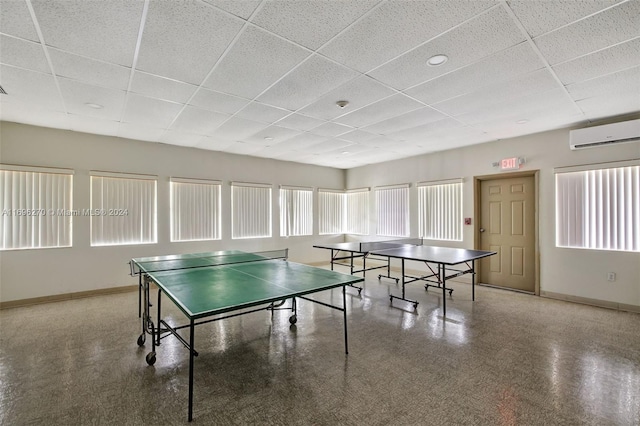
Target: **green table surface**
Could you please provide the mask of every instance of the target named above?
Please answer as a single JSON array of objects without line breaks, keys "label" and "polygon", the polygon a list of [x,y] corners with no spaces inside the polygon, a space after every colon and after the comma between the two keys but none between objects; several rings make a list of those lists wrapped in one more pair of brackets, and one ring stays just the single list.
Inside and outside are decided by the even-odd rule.
[{"label": "green table surface", "polygon": [[256,254],[237,252],[237,259],[242,259],[244,253],[247,262],[243,263],[223,264],[219,266],[195,267],[191,269],[150,271],[146,273],[177,306],[191,319],[195,319],[294,297],[364,281],[363,278],[279,259],[252,261],[247,261]]}]

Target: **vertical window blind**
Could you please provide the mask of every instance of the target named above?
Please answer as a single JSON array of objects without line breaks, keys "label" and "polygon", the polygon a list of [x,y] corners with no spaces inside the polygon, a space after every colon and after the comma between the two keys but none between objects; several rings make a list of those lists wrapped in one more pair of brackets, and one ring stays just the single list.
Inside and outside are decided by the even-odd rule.
[{"label": "vertical window blind", "polygon": [[216,181],[172,178],[170,184],[171,242],[187,241],[221,240],[221,181]]},{"label": "vertical window blind", "polygon": [[67,170],[4,166],[0,171],[0,218],[2,222],[0,228],[0,250],[31,249],[61,247],[70,247],[72,243],[72,184],[73,172]]},{"label": "vertical window blind", "polygon": [[556,172],[556,246],[566,247],[607,250],[640,251],[640,165],[578,171]]},{"label": "vertical window blind", "polygon": [[272,202],[271,185],[265,184],[257,184],[232,182],[231,192],[232,196],[232,239],[272,237],[272,212],[271,214]]},{"label": "vertical window blind", "polygon": [[423,238],[430,239],[439,240],[462,241],[462,181],[452,181],[428,183],[422,183],[418,184],[418,193],[419,197],[418,208],[419,235]]},{"label": "vertical window blind", "polygon": [[313,234],[313,190],[310,188],[299,188],[282,186],[280,190],[280,236],[286,237],[289,236],[301,236]]},{"label": "vertical window blind", "polygon": [[114,173],[92,172],[91,181],[91,246],[98,246],[144,244],[157,243],[157,179],[152,176],[118,174]]},{"label": "vertical window blind", "polygon": [[377,231],[377,235],[384,236],[390,236],[405,237],[409,235],[409,184],[376,188]]},{"label": "vertical window blind", "polygon": [[319,235],[325,235],[340,234],[344,232],[344,217],[345,203],[344,192],[338,190],[318,189],[318,205]]},{"label": "vertical window blind", "polygon": [[345,223],[345,233],[352,234],[365,235],[369,235],[369,188],[361,189],[349,190],[345,195],[346,199],[345,208],[346,206]]}]

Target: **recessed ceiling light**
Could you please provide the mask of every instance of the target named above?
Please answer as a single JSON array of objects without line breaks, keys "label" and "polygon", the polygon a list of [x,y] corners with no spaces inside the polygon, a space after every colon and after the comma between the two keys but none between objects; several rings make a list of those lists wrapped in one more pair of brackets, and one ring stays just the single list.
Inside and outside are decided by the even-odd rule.
[{"label": "recessed ceiling light", "polygon": [[448,59],[447,55],[439,54],[433,56],[428,59],[427,64],[430,66],[438,66],[444,64]]},{"label": "recessed ceiling light", "polygon": [[273,137],[270,137],[268,136],[263,139],[266,141],[272,141],[273,139]]},{"label": "recessed ceiling light", "polygon": [[519,120],[515,123],[520,124],[524,124],[529,122],[529,120],[527,119],[523,119]]},{"label": "recessed ceiling light", "polygon": [[338,107],[342,109],[346,107],[349,103],[348,101],[344,100],[339,100],[341,101],[337,101],[336,104]]},{"label": "recessed ceiling light", "polygon": [[343,151],[342,154],[348,154],[351,152],[347,151]]},{"label": "recessed ceiling light", "polygon": [[99,104],[93,103],[85,103],[85,107],[86,106],[90,108],[97,109],[102,109],[103,107],[104,106]]}]

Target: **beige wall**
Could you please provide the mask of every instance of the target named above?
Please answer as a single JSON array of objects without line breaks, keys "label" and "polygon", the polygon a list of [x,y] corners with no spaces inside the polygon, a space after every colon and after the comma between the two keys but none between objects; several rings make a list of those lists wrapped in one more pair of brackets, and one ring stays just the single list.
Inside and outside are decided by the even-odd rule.
[{"label": "beige wall", "polygon": [[[640,142],[576,151],[569,150],[568,130],[559,130],[352,169],[347,171],[159,144],[0,122],[0,163],[69,168],[74,169],[74,209],[89,208],[89,170],[96,170],[151,174],[158,175],[158,243],[151,245],[104,247],[89,247],[89,218],[74,217],[73,248],[0,252],[0,298],[1,302],[136,284],[127,274],[127,262],[131,257],[233,248],[252,250],[271,249],[289,247],[292,260],[311,263],[328,260],[328,253],[311,247],[317,241],[341,241],[342,237],[318,237],[316,228],[313,237],[279,238],[278,209],[274,208],[272,239],[231,240],[229,226],[231,213],[227,202],[223,210],[223,240],[213,242],[169,243],[169,176],[217,179],[223,181],[223,199],[230,200],[229,181],[267,182],[275,185],[273,203],[277,206],[277,184],[333,188],[354,188],[411,182],[411,213],[417,212],[416,182],[464,177],[464,217],[473,217],[473,177],[498,173],[491,163],[510,156],[526,157],[527,162],[521,170],[539,170],[539,215],[540,285],[542,291],[640,307],[640,254],[555,248],[554,207],[554,168],[559,167],[640,158]],[[438,242],[433,244],[472,248],[474,244],[473,226],[464,226],[464,241],[454,244]],[[370,238],[375,238],[375,204],[372,196]],[[411,214],[411,236],[418,237],[416,214]],[[617,272],[617,282],[606,281],[606,272]]]},{"label": "beige wall", "polygon": [[[565,129],[483,144],[348,170],[346,176],[347,188],[407,183],[411,183],[411,213],[417,212],[417,192],[415,183],[425,181],[462,177],[464,181],[464,197],[463,201],[464,217],[474,217],[473,177],[500,173],[491,163],[504,158],[517,156],[526,158],[526,163],[521,170],[539,170],[539,235],[540,291],[635,306],[640,306],[640,253],[581,250],[555,247],[555,187],[554,168],[568,166],[636,159],[640,159],[640,142],[576,151],[569,150],[569,131]],[[464,226],[464,241],[455,244],[438,242],[434,244],[468,248],[474,248],[474,226]],[[417,215],[411,214],[411,237],[418,237]],[[372,199],[371,212],[371,238],[375,238],[375,206]],[[607,282],[606,272],[615,272],[618,279],[614,282]]]},{"label": "beige wall", "polygon": [[[98,247],[90,247],[89,217],[73,217],[73,248],[5,251],[0,252],[0,302],[10,301],[131,285],[138,281],[128,276],[128,262],[132,257],[229,249],[263,250],[289,248],[291,260],[303,262],[318,262],[329,259],[327,253],[311,246],[318,241],[343,241],[343,236],[318,237],[316,225],[315,236],[279,238],[278,184],[330,188],[343,188],[345,183],[343,170],[160,144],[37,127],[0,121],[0,163],[73,169],[74,209],[89,208],[89,171],[94,170],[158,175],[158,243],[149,245]],[[169,233],[169,180],[170,176],[223,180],[222,241],[171,243]],[[230,181],[273,183],[273,239],[231,240],[230,221]]]}]

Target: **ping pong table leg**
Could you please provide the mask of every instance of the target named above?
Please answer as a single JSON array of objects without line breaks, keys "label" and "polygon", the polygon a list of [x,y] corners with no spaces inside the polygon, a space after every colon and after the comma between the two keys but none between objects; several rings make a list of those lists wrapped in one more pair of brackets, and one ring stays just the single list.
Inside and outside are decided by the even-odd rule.
[{"label": "ping pong table leg", "polygon": [[193,418],[193,383],[194,355],[194,325],[194,321],[192,318],[190,321],[190,329],[189,352],[190,352],[189,359],[189,376],[188,415],[188,421],[191,422]]},{"label": "ping pong table leg", "polygon": [[140,273],[138,274],[139,278],[139,283],[138,296],[139,314],[139,318],[143,317],[142,316],[142,274]]},{"label": "ping pong table leg", "polygon": [[445,269],[443,264],[438,264],[439,270],[439,280],[442,284],[443,302],[443,316],[446,316],[446,276]]},{"label": "ping pong table leg", "polygon": [[331,261],[330,263],[332,272],[334,269],[334,260],[335,258],[334,249],[331,249]]},{"label": "ping pong table leg", "polygon": [[475,260],[472,260],[472,266],[471,270],[472,278],[472,301],[475,301]]},{"label": "ping pong table leg", "polygon": [[347,314],[346,293],[346,286],[344,285],[342,286],[343,306],[343,320],[344,328],[345,350],[345,354],[348,354],[348,342],[347,321]]}]

